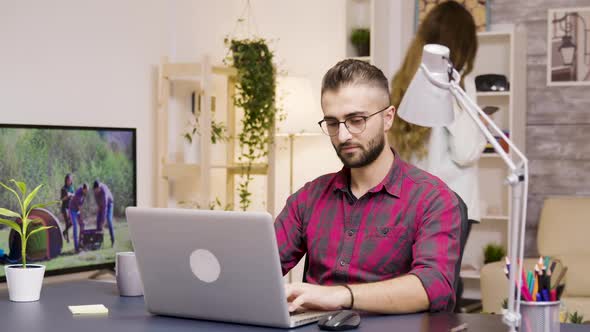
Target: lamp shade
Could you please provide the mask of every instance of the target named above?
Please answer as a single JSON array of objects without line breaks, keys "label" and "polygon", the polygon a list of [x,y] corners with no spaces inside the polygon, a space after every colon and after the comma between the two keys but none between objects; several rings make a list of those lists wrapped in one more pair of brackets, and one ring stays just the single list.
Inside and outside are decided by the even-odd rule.
[{"label": "lamp shade", "polygon": [[449,88],[449,79],[448,75],[449,63],[448,59],[449,55],[449,49],[445,46],[434,44],[426,44],[423,49],[422,62],[403,97],[398,110],[398,114],[401,118],[410,123],[426,127],[439,127],[448,125],[454,120],[453,102],[453,98]]},{"label": "lamp shade", "polygon": [[285,119],[277,124],[277,133],[282,134],[321,133],[321,129],[317,124],[317,120],[321,118],[322,114],[318,104],[314,100],[311,83],[309,79],[303,77],[285,76],[277,76],[277,87],[276,94],[277,106],[282,109],[286,117]]}]

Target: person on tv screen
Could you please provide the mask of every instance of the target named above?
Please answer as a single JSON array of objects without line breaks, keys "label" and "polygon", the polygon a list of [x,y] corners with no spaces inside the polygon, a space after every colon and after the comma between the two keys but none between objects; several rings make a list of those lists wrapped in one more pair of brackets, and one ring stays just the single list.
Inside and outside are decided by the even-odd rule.
[{"label": "person on tv screen", "polygon": [[391,147],[387,134],[393,124],[395,109],[391,104],[388,81],[380,69],[361,60],[347,59],[338,63],[324,75],[321,91],[321,102],[324,118],[318,123],[330,140],[344,167],[338,172],[324,175],[306,184],[288,199],[286,205],[274,223],[283,275],[287,273],[306,253],[309,260],[305,283],[298,282],[285,285],[290,311],[306,308],[337,310],[344,308],[380,313],[409,313],[423,311],[452,311],[455,303],[455,270],[460,254],[461,211],[459,198],[438,178],[404,161]]},{"label": "person on tv screen", "polygon": [[113,212],[114,202],[113,196],[110,190],[106,184],[102,183],[98,180],[95,180],[93,184],[94,195],[97,206],[97,213],[96,226],[97,231],[102,231],[102,227],[106,218],[108,224],[109,232],[111,240],[111,245],[113,248],[115,240],[112,220],[113,216]]},{"label": "person on tv screen", "polygon": [[[88,190],[88,186],[85,182],[76,190],[69,203],[69,207],[70,217],[73,228],[74,248],[76,252],[80,252],[80,240],[80,235],[84,229],[84,223],[80,216],[80,210],[85,200]],[[81,230],[78,233],[78,228]]]},{"label": "person on tv screen", "polygon": [[74,194],[73,175],[69,173],[65,176],[64,182],[64,186],[61,188],[60,199],[62,203],[61,206],[61,212],[64,219],[65,227],[63,232],[63,236],[65,240],[69,243],[69,228],[71,228],[72,224],[69,214],[69,202]]}]

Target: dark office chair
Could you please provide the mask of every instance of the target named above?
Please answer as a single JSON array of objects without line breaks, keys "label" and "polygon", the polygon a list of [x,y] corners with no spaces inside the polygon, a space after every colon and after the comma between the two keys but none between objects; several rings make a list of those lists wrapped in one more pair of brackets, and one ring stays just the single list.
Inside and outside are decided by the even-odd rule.
[{"label": "dark office chair", "polygon": [[[459,205],[461,222],[460,245],[460,255],[455,267],[455,275],[454,288],[456,293],[456,297],[455,312],[459,312],[459,307],[458,305],[462,295],[463,291],[463,283],[460,277],[460,272],[462,259],[464,250],[469,234],[471,230],[472,224],[477,223],[477,221],[468,219],[468,209],[465,203],[459,195],[455,193],[456,196],[459,201]],[[302,282],[308,282],[306,277],[308,269],[309,263],[309,257],[306,253],[305,258],[303,275]]]},{"label": "dark office chair", "polygon": [[468,219],[468,209],[465,203],[459,195],[455,193],[456,196],[459,201],[459,205],[461,221],[460,248],[460,255],[455,267],[455,278],[454,285],[456,300],[454,311],[456,312],[460,312],[460,302],[462,297],[463,291],[463,282],[460,276],[460,272],[464,250],[469,235],[473,224],[478,223],[478,221]]}]

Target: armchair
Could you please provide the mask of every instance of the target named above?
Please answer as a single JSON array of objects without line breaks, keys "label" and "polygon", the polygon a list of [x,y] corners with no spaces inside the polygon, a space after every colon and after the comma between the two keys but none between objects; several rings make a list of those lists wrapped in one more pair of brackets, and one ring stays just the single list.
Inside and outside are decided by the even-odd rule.
[{"label": "armchair", "polygon": [[[566,286],[561,299],[569,311],[577,311],[586,317],[590,317],[590,248],[589,244],[590,226],[590,197],[549,197],[544,202],[540,217],[537,236],[538,250],[541,255],[561,260],[564,266],[568,266],[568,271],[564,279]],[[495,262],[484,266],[481,271],[481,278],[482,304],[484,312],[500,313],[502,301],[506,295],[508,286],[503,270],[504,262]],[[525,259],[524,266],[527,270],[532,269],[537,261],[538,257]],[[554,273],[559,275],[559,264]]]}]

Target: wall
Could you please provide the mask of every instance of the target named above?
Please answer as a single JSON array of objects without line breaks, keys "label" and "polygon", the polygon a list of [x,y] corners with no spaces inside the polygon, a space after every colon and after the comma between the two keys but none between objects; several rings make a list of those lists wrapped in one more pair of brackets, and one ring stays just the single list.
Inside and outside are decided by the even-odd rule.
[{"label": "wall", "polygon": [[493,23],[520,23],[526,26],[528,35],[527,52],[527,127],[526,150],[530,163],[531,178],[529,192],[529,205],[527,213],[527,236],[526,254],[530,256],[537,254],[536,237],[538,221],[543,201],[546,197],[554,195],[590,195],[590,148],[587,133],[590,129],[590,87],[547,87],[546,82],[547,38],[547,12],[548,8],[571,7],[581,7],[590,5],[587,0],[533,0],[527,1],[493,0],[491,4],[491,18]]},{"label": "wall", "polygon": [[[137,127],[137,145],[138,205],[151,205],[154,200],[153,180],[154,168],[154,134],[155,70],[161,56],[174,51],[173,31],[189,20],[190,13],[182,10],[188,1],[145,0],[125,0],[80,1],[74,0],[38,1],[0,1],[0,107],[0,122],[6,123],[123,127]],[[194,34],[179,35],[189,41],[195,39]],[[190,54],[191,48],[186,47],[180,51]],[[182,9],[175,12],[175,5]]]},{"label": "wall", "polygon": [[[246,36],[247,25],[237,25],[236,20],[244,11],[246,1],[225,0],[212,2],[204,0],[161,0],[93,1],[57,0],[51,2],[27,0],[15,2],[0,1],[0,122],[61,125],[136,127],[138,135],[138,204],[150,205],[155,201],[153,175],[155,171],[154,140],[155,74],[161,56],[168,55],[171,61],[195,61],[208,54],[213,64],[220,64],[227,51],[222,40],[227,36]],[[328,68],[344,57],[346,40],[345,17],[345,3],[341,0],[284,2],[269,0],[255,0],[251,2],[249,31],[271,40],[279,70],[294,76],[307,77],[312,83],[315,107],[310,113],[310,121],[321,118],[319,95],[322,76]],[[323,173],[337,169],[339,163],[326,138],[299,138],[296,143],[297,154],[295,188]],[[389,76],[396,66],[402,51],[389,43],[382,43],[382,66]],[[329,150],[330,156],[315,172],[310,172],[305,160],[319,157],[304,151],[321,143],[320,156]],[[381,22],[394,39],[398,36],[396,25],[403,20],[402,5],[390,6],[389,11],[395,19]],[[283,141],[279,147],[279,170],[287,173],[288,146]],[[277,207],[282,206],[286,197],[286,175],[281,173],[277,187],[284,193],[277,196]],[[182,129],[183,121],[170,122],[178,131]]]}]

